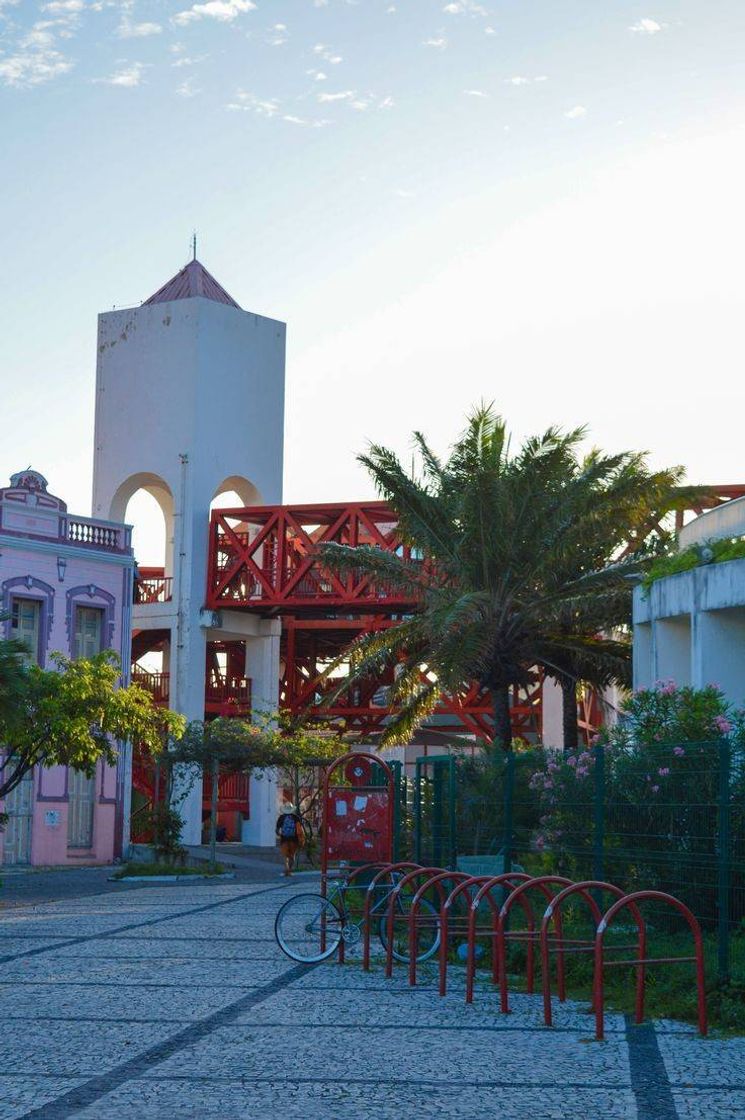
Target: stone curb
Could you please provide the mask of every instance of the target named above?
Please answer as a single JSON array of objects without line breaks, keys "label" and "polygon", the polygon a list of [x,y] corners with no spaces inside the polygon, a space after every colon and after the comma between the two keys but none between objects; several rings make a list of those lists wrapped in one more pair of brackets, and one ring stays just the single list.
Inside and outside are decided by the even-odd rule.
[{"label": "stone curb", "polygon": [[234,873],[224,873],[216,875],[202,875],[198,874],[192,875],[185,875],[157,876],[153,875],[147,876],[127,876],[118,878],[113,876],[106,881],[120,883],[143,882],[173,883],[194,881],[215,880],[232,880],[236,877]]}]

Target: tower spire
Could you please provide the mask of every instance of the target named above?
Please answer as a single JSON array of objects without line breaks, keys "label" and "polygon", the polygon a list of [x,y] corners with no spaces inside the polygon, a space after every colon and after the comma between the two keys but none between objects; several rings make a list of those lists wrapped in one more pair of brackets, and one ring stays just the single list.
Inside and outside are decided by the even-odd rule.
[{"label": "tower spire", "polygon": [[196,261],[197,257],[197,232],[195,228],[192,233],[191,242],[192,256],[192,260]]}]

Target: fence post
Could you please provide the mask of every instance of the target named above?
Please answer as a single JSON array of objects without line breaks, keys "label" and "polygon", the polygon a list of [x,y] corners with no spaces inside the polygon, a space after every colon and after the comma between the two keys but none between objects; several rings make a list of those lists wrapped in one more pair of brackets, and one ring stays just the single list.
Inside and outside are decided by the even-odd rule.
[{"label": "fence post", "polygon": [[604,881],[605,877],[604,870],[605,811],[605,753],[604,744],[600,741],[594,748],[595,759],[594,776],[594,823],[593,846],[593,878],[598,881]]},{"label": "fence post", "polygon": [[414,810],[414,861],[421,864],[421,850],[422,846],[421,827],[422,822],[421,818],[422,814],[421,795],[421,779],[422,759],[417,758],[415,764]]},{"label": "fence post", "polygon": [[730,822],[730,746],[728,738],[723,738],[719,744],[719,796],[717,842],[718,888],[718,974],[720,982],[727,982],[730,977]]},{"label": "fence post", "polygon": [[432,832],[432,865],[438,867],[442,866],[442,860],[444,821],[443,781],[444,777],[442,762],[438,757],[433,762]]},{"label": "fence post", "polygon": [[504,873],[510,873],[512,866],[513,832],[513,813],[515,770],[515,752],[511,746],[506,750],[505,765],[504,799],[503,864]]},{"label": "fence post", "polygon": [[454,757],[450,755],[449,762],[449,870],[456,870],[457,865],[456,807],[457,779],[456,761]]}]

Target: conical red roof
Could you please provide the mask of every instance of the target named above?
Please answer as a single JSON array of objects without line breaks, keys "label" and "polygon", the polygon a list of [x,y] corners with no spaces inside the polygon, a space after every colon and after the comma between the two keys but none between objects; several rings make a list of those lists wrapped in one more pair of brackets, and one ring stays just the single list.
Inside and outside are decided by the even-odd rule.
[{"label": "conical red roof", "polygon": [[240,309],[236,302],[205,268],[198,260],[194,259],[150,297],[144,301],[144,305],[148,305],[196,297],[201,297],[232,306]]}]

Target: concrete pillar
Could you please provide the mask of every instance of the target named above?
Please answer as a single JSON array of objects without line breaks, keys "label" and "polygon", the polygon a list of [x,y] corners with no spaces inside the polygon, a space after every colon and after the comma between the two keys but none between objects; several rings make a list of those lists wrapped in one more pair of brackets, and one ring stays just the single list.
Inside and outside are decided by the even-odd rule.
[{"label": "concrete pillar", "polygon": [[652,624],[648,622],[636,624],[634,629],[633,652],[633,685],[634,689],[648,688],[653,684],[654,678],[652,662]]},{"label": "concrete pillar", "polygon": [[712,683],[718,685],[733,704],[741,705],[745,699],[745,607],[736,607],[702,612],[697,615],[693,636],[693,684],[700,688]]},{"label": "concrete pillar", "polygon": [[674,617],[655,620],[653,624],[653,638],[652,642],[653,654],[654,680],[672,679],[677,685],[688,685],[692,683],[691,620],[689,614]]},{"label": "concrete pillar", "polygon": [[563,707],[562,692],[560,687],[551,677],[545,677],[543,682],[542,695],[542,723],[541,738],[544,746],[559,748],[563,747]]},{"label": "concrete pillar", "polygon": [[[253,719],[258,722],[261,718],[276,712],[278,706],[281,623],[277,620],[266,620],[259,625],[264,634],[246,640],[246,676],[251,679]],[[242,825],[242,841],[246,844],[262,847],[273,847],[275,843],[275,828],[278,809],[279,789],[278,775],[273,772],[266,772],[259,776],[251,775],[249,794],[249,819]]]}]

